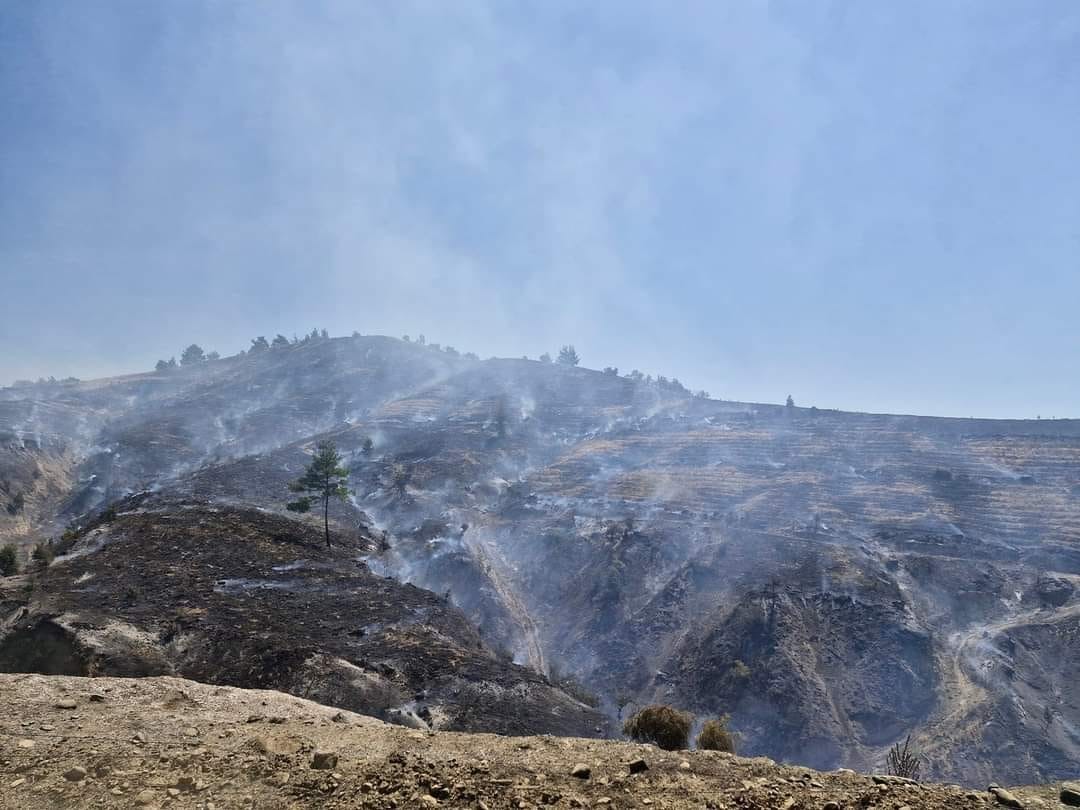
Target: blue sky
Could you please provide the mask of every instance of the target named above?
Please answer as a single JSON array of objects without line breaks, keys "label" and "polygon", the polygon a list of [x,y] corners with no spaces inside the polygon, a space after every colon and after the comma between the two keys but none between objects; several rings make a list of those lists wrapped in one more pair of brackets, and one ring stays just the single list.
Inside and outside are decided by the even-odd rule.
[{"label": "blue sky", "polygon": [[483,355],[534,356],[572,341],[586,365],[665,374],[718,396],[852,409],[978,416],[1080,415],[1080,2],[973,0],[882,2],[406,2],[42,2],[5,4],[0,17],[0,383],[23,377],[106,374],[148,368],[192,340],[226,355],[246,346],[253,335],[311,331],[417,334]]}]

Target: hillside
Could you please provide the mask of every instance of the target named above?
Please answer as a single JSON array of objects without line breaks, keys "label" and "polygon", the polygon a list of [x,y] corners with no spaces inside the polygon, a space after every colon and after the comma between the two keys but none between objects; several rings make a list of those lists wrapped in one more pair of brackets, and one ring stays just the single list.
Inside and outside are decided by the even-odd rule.
[{"label": "hillside", "polygon": [[[317,655],[347,657],[336,636],[372,622],[362,605],[340,609],[305,602],[324,585],[321,573],[275,574],[271,569],[311,559],[333,565],[326,576],[361,594],[410,582],[454,616],[453,644],[463,649],[480,638],[485,663],[507,650],[519,664],[514,677],[550,690],[542,702],[587,710],[571,694],[597,704],[606,719],[587,718],[571,734],[615,725],[622,706],[662,700],[702,713],[730,713],[744,752],[820,768],[879,769],[889,746],[911,733],[933,777],[978,786],[994,779],[1021,785],[1071,777],[1080,769],[1080,644],[1080,422],[979,420],[861,414],[700,399],[674,386],[527,360],[472,360],[389,338],[359,337],[321,341],[159,373],[0,393],[0,498],[25,492],[18,514],[0,513],[0,537],[28,546],[73,524],[86,527],[106,505],[142,491],[99,536],[21,584],[5,584],[4,644],[11,644],[15,616],[93,615],[90,631],[107,622],[167,624],[177,598],[209,613],[191,631],[198,645],[213,644],[236,617],[285,610],[275,585],[287,578],[296,604],[263,632],[285,647],[302,617],[339,613],[299,666],[323,667]],[[354,498],[332,511],[338,547],[326,561],[315,548],[272,550],[246,567],[204,538],[197,524],[207,520],[221,538],[248,536],[265,521],[305,527],[282,511],[288,488],[319,438],[332,438],[349,462]],[[262,683],[241,672],[209,672],[156,642],[171,672],[238,686],[267,685],[325,701],[299,679]],[[144,603],[107,599],[128,586],[124,543],[154,552],[129,575],[152,580],[177,569],[188,577]],[[224,592],[212,582],[247,578],[274,586]],[[515,733],[565,732],[525,716]],[[488,717],[466,728],[503,731]],[[397,638],[378,653],[393,658]],[[19,667],[11,654],[0,669]]]}]

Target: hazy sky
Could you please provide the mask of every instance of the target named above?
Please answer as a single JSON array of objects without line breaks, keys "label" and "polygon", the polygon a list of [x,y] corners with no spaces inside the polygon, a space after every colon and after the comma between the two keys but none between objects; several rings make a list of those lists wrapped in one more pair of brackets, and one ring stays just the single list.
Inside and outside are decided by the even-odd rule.
[{"label": "hazy sky", "polygon": [[0,12],[0,384],[22,377],[100,374],[145,369],[193,340],[227,355],[245,347],[253,335],[311,331],[417,334],[483,355],[534,356],[572,341],[588,366],[666,374],[719,396],[850,409],[992,416],[1080,416],[1080,3],[1071,0],[879,2],[555,2],[483,1],[185,2],[6,2]]}]

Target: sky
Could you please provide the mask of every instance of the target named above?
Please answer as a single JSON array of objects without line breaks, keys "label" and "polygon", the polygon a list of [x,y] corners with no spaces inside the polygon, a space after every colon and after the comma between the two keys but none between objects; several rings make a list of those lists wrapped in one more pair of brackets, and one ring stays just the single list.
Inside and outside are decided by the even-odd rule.
[{"label": "sky", "polygon": [[722,398],[858,410],[994,417],[1080,416],[1080,4],[1073,0],[729,1],[692,2],[460,0],[357,2],[42,0],[5,4],[0,14],[0,383],[48,375],[89,377],[147,369],[193,342],[228,355],[274,333],[411,334],[486,356],[535,356],[574,343],[586,367],[663,374]]}]

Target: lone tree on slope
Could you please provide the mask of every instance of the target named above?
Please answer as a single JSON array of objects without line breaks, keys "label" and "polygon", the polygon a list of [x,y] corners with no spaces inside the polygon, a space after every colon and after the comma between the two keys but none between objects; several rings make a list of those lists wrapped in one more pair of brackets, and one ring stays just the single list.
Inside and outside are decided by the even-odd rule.
[{"label": "lone tree on slope", "polygon": [[350,471],[341,466],[341,459],[332,441],[322,441],[317,444],[314,458],[302,476],[289,485],[290,492],[303,493],[297,500],[286,503],[286,507],[289,511],[305,513],[321,501],[323,506],[325,539],[327,547],[331,547],[328,519],[328,509],[331,498],[337,498],[346,503],[349,492],[345,484]]},{"label": "lone tree on slope", "polygon": [[558,363],[571,366],[577,366],[579,362],[579,357],[573,345],[565,345],[560,349],[557,360]]}]

